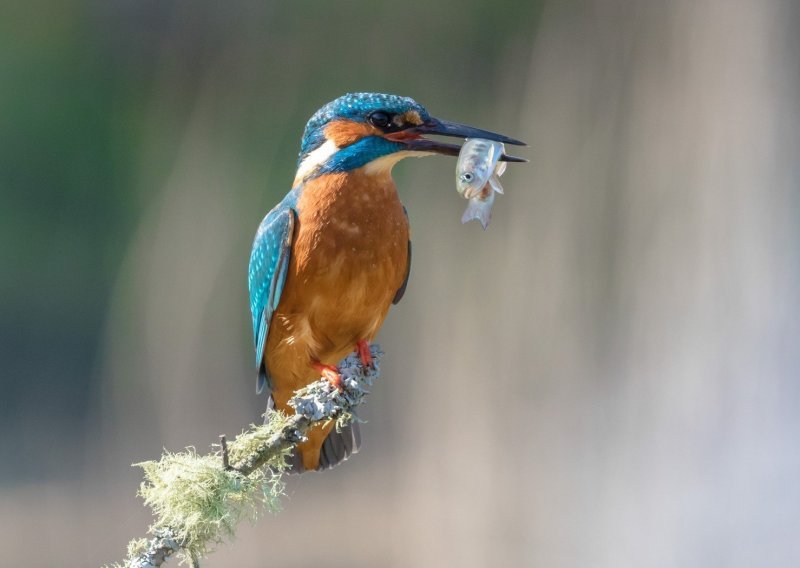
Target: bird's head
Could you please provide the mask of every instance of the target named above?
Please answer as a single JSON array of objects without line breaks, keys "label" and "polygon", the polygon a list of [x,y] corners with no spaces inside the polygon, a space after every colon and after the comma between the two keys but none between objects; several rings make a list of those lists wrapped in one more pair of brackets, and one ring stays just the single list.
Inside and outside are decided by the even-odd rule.
[{"label": "bird's head", "polygon": [[[520,141],[495,133],[431,117],[425,108],[409,97],[375,93],[353,93],[342,96],[319,109],[307,123],[302,140],[295,185],[323,174],[345,172],[363,167],[370,173],[383,174],[390,172],[393,165],[405,157],[439,154],[457,156],[461,146],[422,138],[426,134],[431,134],[464,138],[482,138],[510,144],[525,145]],[[504,155],[501,159],[508,161],[526,161],[519,158]]]}]

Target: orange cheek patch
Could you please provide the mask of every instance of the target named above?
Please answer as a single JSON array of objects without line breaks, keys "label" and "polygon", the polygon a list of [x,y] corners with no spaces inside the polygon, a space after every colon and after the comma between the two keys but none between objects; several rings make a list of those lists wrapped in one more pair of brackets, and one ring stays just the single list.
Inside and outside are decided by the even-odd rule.
[{"label": "orange cheek patch", "polygon": [[326,126],[324,132],[327,139],[333,141],[336,146],[340,148],[354,143],[367,136],[380,134],[380,131],[368,124],[356,122],[348,120],[338,120],[330,123]]},{"label": "orange cheek patch", "polygon": [[404,123],[409,124],[415,125],[417,126],[422,124],[423,122],[418,112],[413,110],[407,112],[403,115]]}]

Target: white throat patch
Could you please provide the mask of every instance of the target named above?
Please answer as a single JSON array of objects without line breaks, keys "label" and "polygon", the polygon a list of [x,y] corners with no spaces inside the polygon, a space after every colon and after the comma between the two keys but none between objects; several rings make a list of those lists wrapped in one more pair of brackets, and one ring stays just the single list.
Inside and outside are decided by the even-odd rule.
[{"label": "white throat patch", "polygon": [[308,154],[299,165],[297,171],[293,185],[295,186],[299,183],[316,168],[325,162],[339,150],[335,143],[331,140],[327,140],[322,145]]}]

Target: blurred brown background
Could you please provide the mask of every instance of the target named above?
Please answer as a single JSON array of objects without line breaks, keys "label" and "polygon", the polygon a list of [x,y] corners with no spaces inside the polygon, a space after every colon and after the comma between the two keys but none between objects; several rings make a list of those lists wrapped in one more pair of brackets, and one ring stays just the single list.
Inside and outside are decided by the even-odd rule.
[{"label": "blurred brown background", "polygon": [[259,219],[289,189],[303,125],[317,107],[347,91],[384,91],[413,96],[436,116],[489,128],[528,140],[530,165],[510,167],[488,231],[458,222],[465,203],[454,192],[453,159],[404,161],[394,175],[413,222],[414,260],[409,292],[383,328],[384,372],[366,408],[363,452],[330,473],[292,478],[283,514],[266,516],[208,559],[204,567],[308,566],[779,567],[800,565],[800,351],[798,347],[800,291],[800,7],[791,0],[573,0],[562,2],[374,2],[40,1],[3,5],[0,26],[0,544],[3,566],[97,566],[123,557],[126,541],[143,534],[151,518],[134,494],[142,475],[129,464],[192,444],[205,451],[219,433],[235,434],[262,412],[265,400],[255,396],[245,279],[250,243]]}]

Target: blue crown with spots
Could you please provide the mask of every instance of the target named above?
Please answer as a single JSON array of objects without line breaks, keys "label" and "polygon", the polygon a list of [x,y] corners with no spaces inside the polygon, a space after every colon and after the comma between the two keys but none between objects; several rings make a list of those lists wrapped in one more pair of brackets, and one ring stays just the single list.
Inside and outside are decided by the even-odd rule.
[{"label": "blue crown with spots", "polygon": [[395,114],[402,114],[411,110],[417,111],[422,119],[427,121],[430,117],[425,108],[409,97],[388,94],[374,93],[351,93],[342,96],[328,103],[319,109],[310,119],[306,125],[301,145],[298,163],[302,161],[303,157],[320,146],[325,142],[324,127],[330,121],[340,119],[362,122],[366,121],[368,115],[373,111],[380,110]]}]

